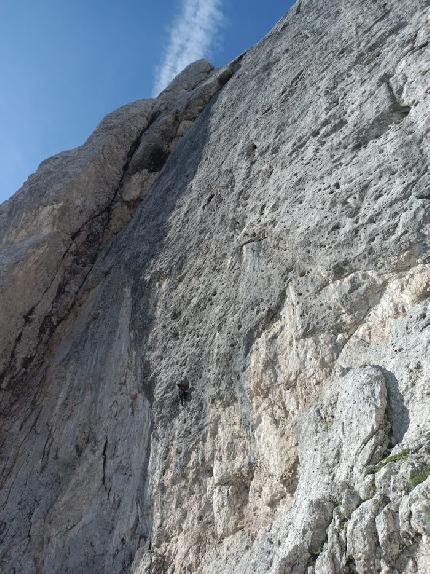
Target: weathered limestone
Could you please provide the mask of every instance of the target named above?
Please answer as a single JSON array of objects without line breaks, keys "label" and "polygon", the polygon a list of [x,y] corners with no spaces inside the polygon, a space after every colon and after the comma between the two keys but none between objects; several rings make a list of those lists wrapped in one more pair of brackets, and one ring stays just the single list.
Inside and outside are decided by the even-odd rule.
[{"label": "weathered limestone", "polygon": [[[188,573],[427,573],[430,565],[430,480],[429,301],[430,279],[429,228],[430,8],[427,1],[301,0],[260,43],[222,71],[200,61],[181,74],[157,100],[138,102],[109,115],[82,147],[48,160],[11,200],[0,207],[1,393],[0,563],[2,572],[132,572],[141,574]],[[178,385],[190,385],[182,405]]]}]

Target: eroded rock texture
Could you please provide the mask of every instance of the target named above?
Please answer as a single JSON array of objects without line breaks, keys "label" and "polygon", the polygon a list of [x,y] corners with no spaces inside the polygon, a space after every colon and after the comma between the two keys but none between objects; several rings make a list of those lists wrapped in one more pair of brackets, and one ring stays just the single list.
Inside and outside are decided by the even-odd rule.
[{"label": "eroded rock texture", "polygon": [[261,42],[225,69],[215,70],[204,61],[192,65],[156,100],[137,102],[109,115],[82,147],[47,160],[14,197],[0,207],[0,287],[1,455],[0,568],[3,573],[132,572],[137,574],[192,573],[427,573],[430,569],[430,528],[429,247],[430,9],[428,1],[301,0]]}]

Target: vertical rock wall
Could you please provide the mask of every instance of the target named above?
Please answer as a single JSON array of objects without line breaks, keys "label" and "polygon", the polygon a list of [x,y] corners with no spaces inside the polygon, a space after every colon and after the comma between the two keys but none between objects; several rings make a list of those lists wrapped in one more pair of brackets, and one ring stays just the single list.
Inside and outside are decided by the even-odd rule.
[{"label": "vertical rock wall", "polygon": [[1,207],[2,386],[1,567],[6,572],[252,573],[427,572],[430,563],[429,340],[429,164],[430,12],[426,1],[303,0],[259,43],[226,69],[214,72],[205,61],[190,67],[158,100],[136,103],[108,117],[83,147],[47,161],[16,196]]}]

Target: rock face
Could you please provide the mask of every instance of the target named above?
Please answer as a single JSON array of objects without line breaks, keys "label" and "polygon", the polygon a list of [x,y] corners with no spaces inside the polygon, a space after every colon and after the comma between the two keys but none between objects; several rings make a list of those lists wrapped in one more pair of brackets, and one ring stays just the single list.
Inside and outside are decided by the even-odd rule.
[{"label": "rock face", "polygon": [[14,197],[0,207],[0,358],[1,386],[0,571],[6,573],[274,573],[427,573],[430,569],[430,308],[429,202],[430,198],[430,10],[428,0],[376,2],[372,0],[301,0],[261,42],[221,71],[202,61],[187,68],[158,99],[136,102],[109,115],[82,147],[47,160]]}]

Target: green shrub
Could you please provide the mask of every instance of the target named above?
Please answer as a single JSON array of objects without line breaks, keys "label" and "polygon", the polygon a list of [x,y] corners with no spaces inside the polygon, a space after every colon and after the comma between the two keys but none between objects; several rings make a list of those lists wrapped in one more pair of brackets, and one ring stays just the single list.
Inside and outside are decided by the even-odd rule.
[{"label": "green shrub", "polygon": [[430,467],[426,468],[419,472],[412,475],[410,479],[411,483],[414,488],[427,479],[430,475]]},{"label": "green shrub", "polygon": [[375,473],[379,472],[383,467],[392,462],[396,462],[403,459],[407,458],[411,453],[410,449],[406,448],[395,455],[388,456],[373,467],[372,472]]}]

